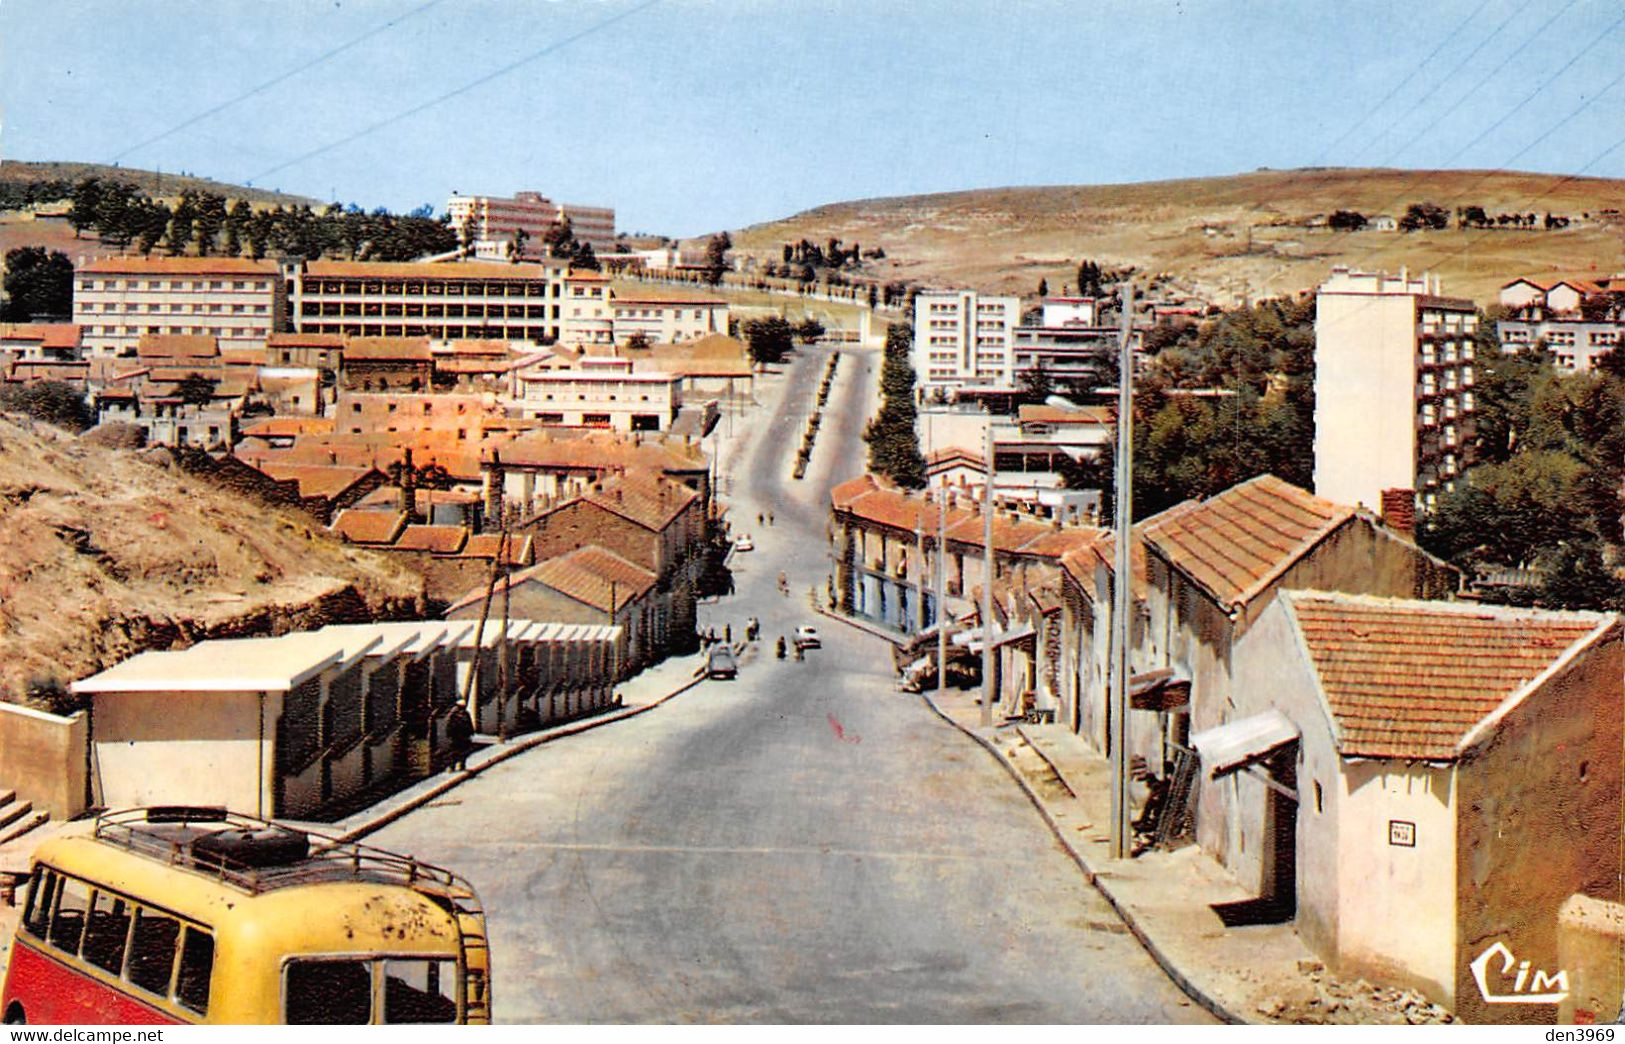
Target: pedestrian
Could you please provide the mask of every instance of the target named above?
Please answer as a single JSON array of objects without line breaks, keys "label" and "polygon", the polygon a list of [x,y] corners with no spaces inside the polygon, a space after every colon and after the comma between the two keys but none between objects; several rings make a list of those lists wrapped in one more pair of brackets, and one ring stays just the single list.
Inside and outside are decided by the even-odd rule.
[{"label": "pedestrian", "polygon": [[777,638],[776,647],[776,658],[781,660],[785,658],[786,650],[786,640],[782,634]]},{"label": "pedestrian", "polygon": [[769,511],[767,514],[767,524],[771,527],[774,523],[774,517],[773,512]]},{"label": "pedestrian", "polygon": [[731,645],[732,641],[731,636],[731,623],[725,624],[724,637],[725,642]]},{"label": "pedestrian", "polygon": [[763,514],[759,512],[758,517],[758,522],[759,528],[763,524],[764,520]]},{"label": "pedestrian", "polygon": [[446,735],[452,750],[452,758],[450,768],[453,772],[466,770],[468,757],[472,746],[473,726],[471,718],[466,708],[459,704],[449,715],[446,726]]}]

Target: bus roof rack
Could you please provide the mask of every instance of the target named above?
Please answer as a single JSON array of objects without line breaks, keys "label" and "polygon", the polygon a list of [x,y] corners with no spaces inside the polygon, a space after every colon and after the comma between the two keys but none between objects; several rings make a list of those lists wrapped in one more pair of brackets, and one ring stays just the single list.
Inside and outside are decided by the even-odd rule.
[{"label": "bus roof rack", "polygon": [[[162,863],[195,873],[252,894],[309,883],[356,881],[405,885],[428,896],[459,904],[474,893],[467,880],[447,869],[378,848],[213,807],[158,806],[105,812],[95,818],[94,838]],[[301,858],[253,866],[256,861],[234,858],[208,845],[194,853],[193,842],[218,835],[224,831],[252,832],[273,839],[297,835],[310,838],[310,852]]]}]

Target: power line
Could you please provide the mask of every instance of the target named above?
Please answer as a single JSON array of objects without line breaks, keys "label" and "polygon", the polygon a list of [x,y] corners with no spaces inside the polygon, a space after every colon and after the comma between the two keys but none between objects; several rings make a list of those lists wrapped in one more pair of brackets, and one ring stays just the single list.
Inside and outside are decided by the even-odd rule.
[{"label": "power line", "polygon": [[598,32],[658,4],[662,0],[646,0],[628,9],[602,20],[452,90],[379,121],[351,134],[306,152],[292,159],[259,173],[248,179],[249,184],[334,150],[436,106],[511,73],[524,66],[551,54],[583,38]]},{"label": "power line", "polygon": [[443,2],[443,0],[427,0],[429,1],[396,18],[347,41],[290,70],[189,118],[116,154],[109,162],[114,164],[139,150],[171,136],[330,60],[383,33]]},{"label": "power line", "polygon": [[[1473,59],[1515,19],[1529,7],[1529,0],[1517,7],[1431,88],[1421,96],[1399,117],[1391,122],[1390,126],[1398,126],[1416,112]],[[1366,151],[1381,138],[1383,132],[1379,132],[1354,152],[1351,156],[1357,156]]]},{"label": "power line", "polygon": [[1367,107],[1366,114],[1322,150],[1320,157],[1313,165],[1319,166],[1331,153],[1340,144],[1375,115],[1421,72],[1469,24],[1488,6],[1491,0],[1482,0],[1477,7],[1441,39],[1440,43],[1425,57],[1375,105]]}]

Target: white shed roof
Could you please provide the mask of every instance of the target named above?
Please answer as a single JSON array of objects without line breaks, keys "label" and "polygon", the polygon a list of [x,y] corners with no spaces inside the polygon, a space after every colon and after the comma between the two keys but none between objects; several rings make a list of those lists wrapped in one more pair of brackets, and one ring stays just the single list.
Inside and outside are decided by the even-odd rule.
[{"label": "white shed roof", "polygon": [[100,673],[73,683],[71,689],[76,695],[126,692],[287,691],[324,669],[344,664],[360,652],[347,654],[346,641],[318,631],[289,634],[275,638],[208,640],[185,650],[144,652]]}]

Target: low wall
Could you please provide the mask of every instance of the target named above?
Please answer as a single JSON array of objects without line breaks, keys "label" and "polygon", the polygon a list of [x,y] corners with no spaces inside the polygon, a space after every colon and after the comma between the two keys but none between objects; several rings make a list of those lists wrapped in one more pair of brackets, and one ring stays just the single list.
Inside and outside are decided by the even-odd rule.
[{"label": "low wall", "polygon": [[88,715],[82,710],[67,718],[0,701],[0,789],[15,789],[20,797],[31,801],[36,809],[48,812],[56,820],[68,819],[87,808]]}]

